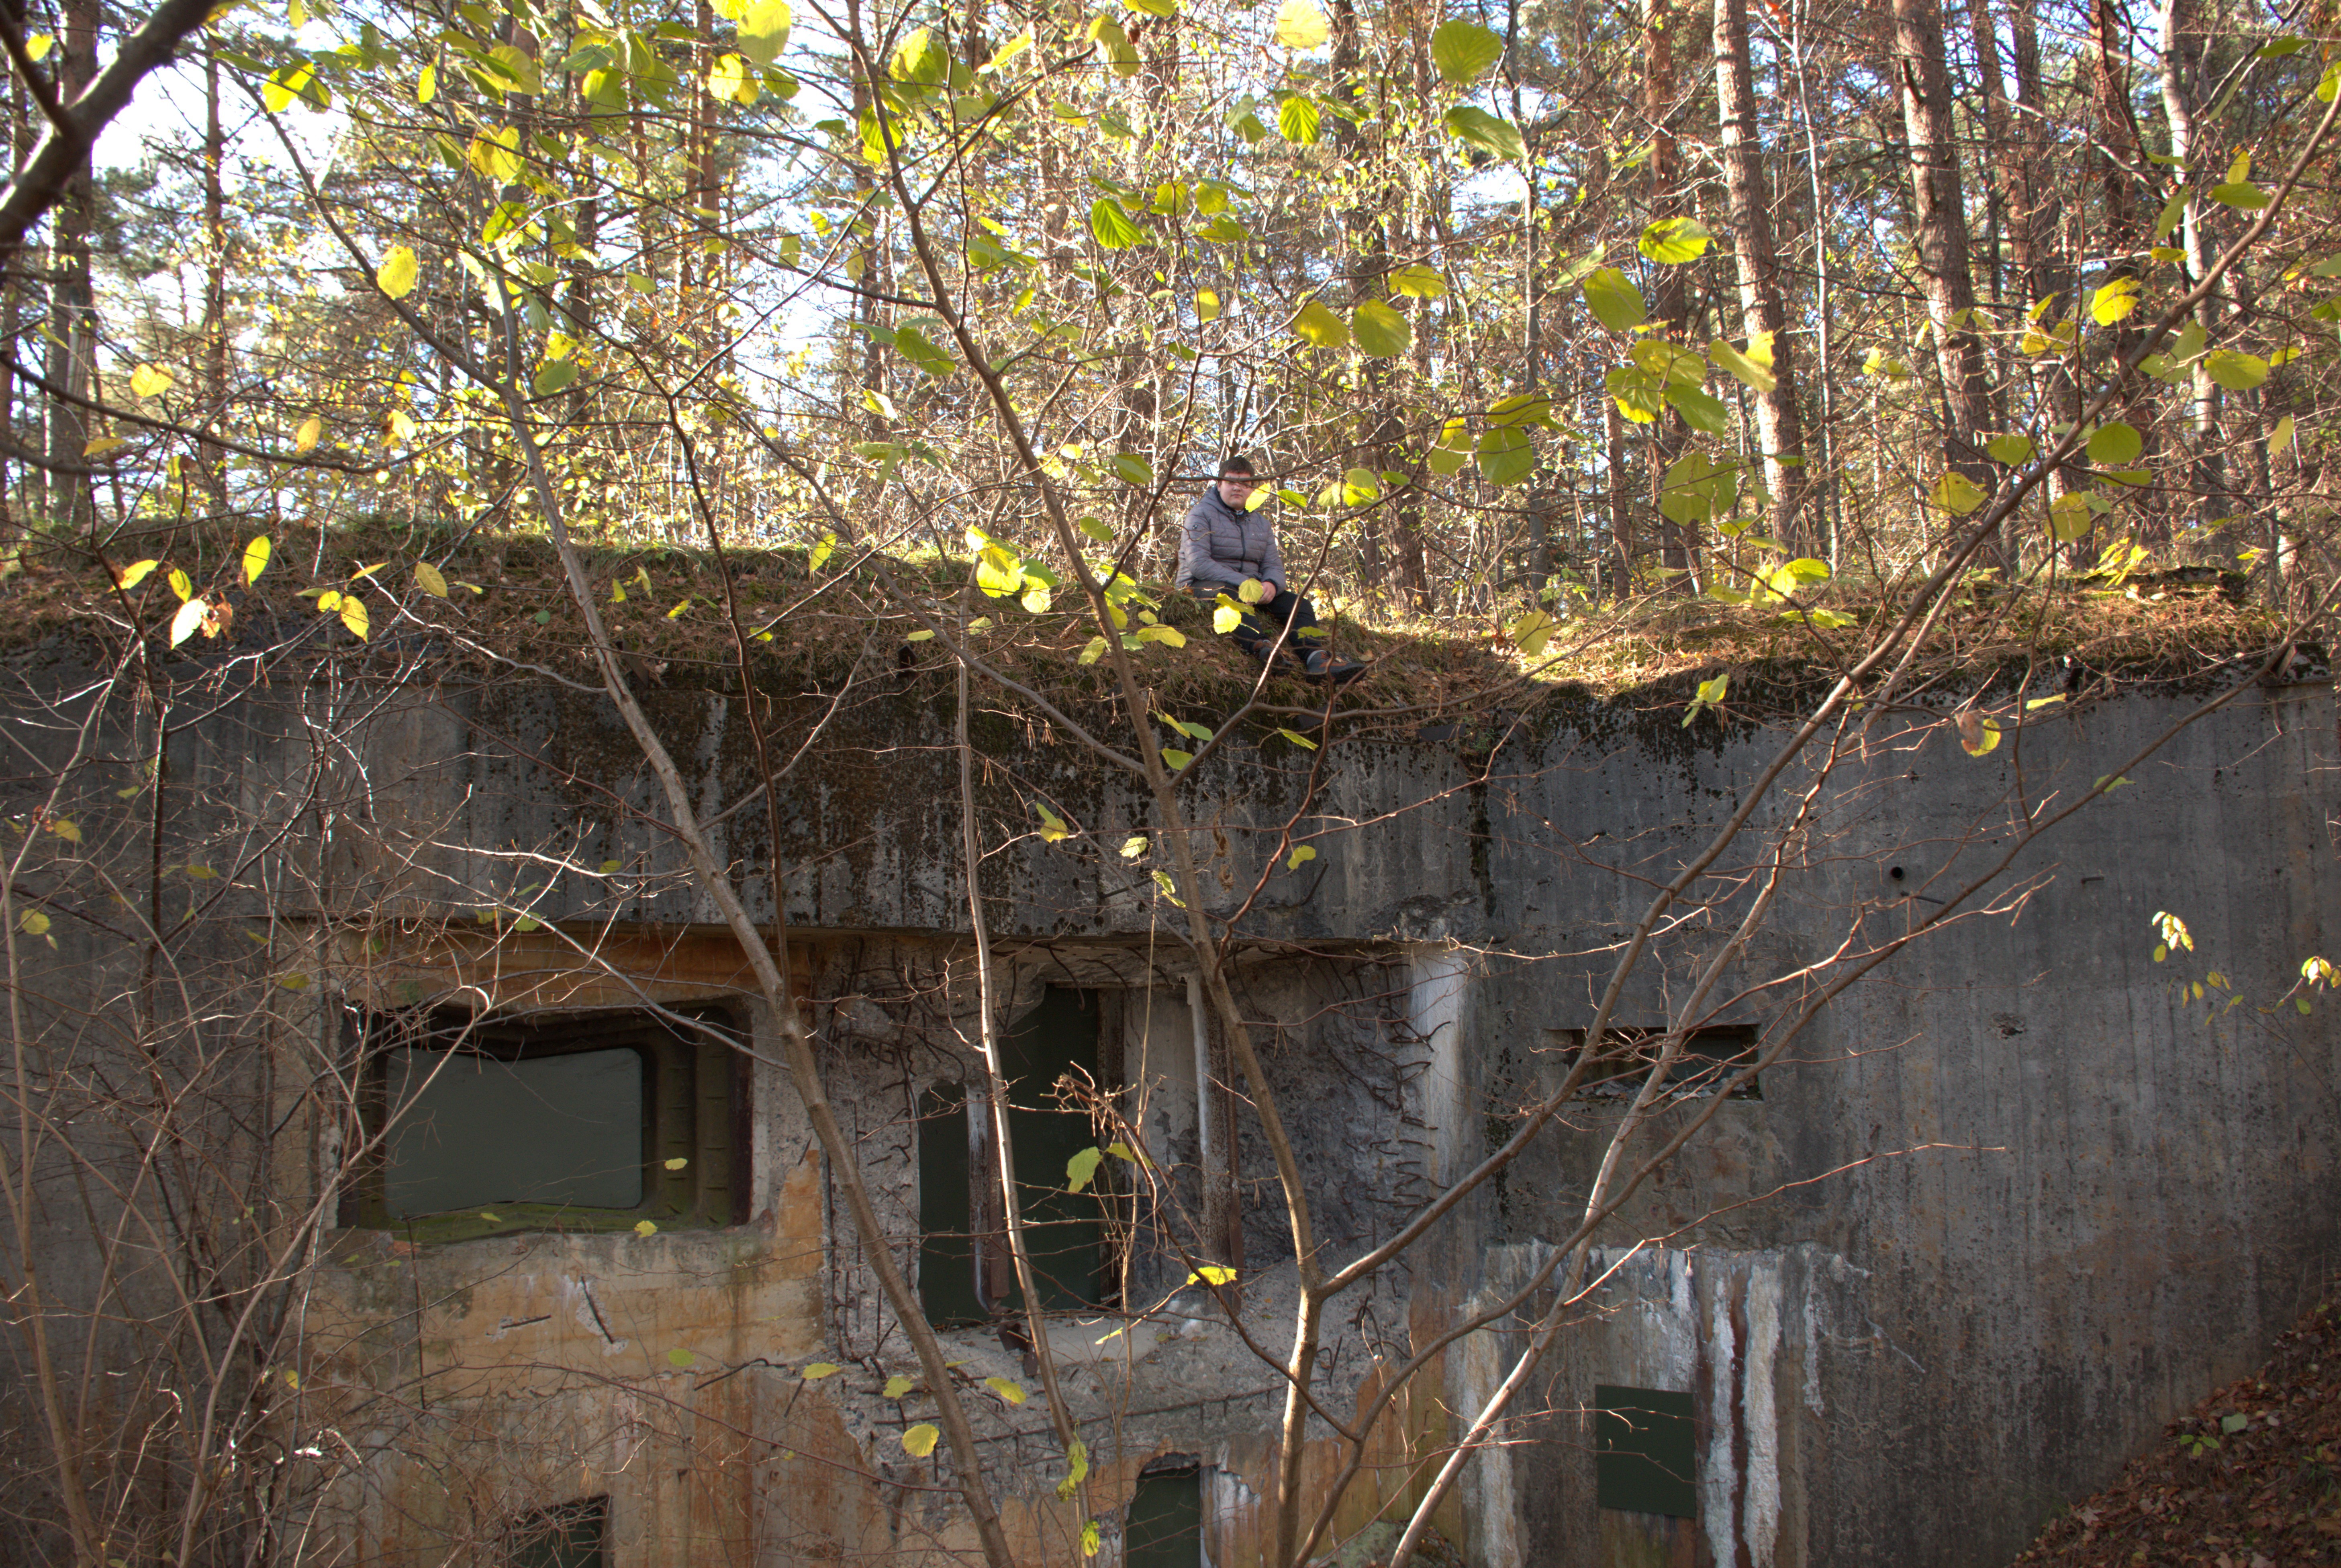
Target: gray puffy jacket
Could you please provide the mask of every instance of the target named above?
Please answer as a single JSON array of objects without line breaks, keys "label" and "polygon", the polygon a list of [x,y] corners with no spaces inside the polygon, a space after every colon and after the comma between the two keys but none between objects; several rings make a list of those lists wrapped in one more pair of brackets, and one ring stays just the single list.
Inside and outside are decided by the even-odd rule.
[{"label": "gray puffy jacket", "polygon": [[1198,497],[1183,522],[1176,585],[1232,590],[1249,579],[1259,578],[1273,583],[1281,593],[1286,587],[1274,528],[1265,507],[1240,512],[1223,502],[1216,484]]}]

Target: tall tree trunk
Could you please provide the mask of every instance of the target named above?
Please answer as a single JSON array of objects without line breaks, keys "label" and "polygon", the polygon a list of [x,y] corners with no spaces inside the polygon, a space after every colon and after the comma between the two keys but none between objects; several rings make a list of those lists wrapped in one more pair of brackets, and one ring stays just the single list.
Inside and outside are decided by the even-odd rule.
[{"label": "tall tree trunk", "polygon": [[[2017,276],[2012,296],[2028,312],[2055,298],[2069,285],[2061,273],[2051,275],[2056,223],[2048,209],[2048,124],[2042,84],[2037,19],[2030,5],[2017,4],[2009,6],[2012,134],[2008,164],[2010,248]],[[2031,379],[2035,395],[2045,405],[2040,412],[2042,423],[2052,424],[2078,417],[2078,390],[2063,355],[2052,354],[2036,362]],[[2051,501],[2067,493],[2072,486],[2069,468],[2061,464],[2048,475],[2047,486]],[[2059,313],[2053,304],[2047,306],[2047,318],[2053,323]]]},{"label": "tall tree trunk", "polygon": [[1610,529],[1618,566],[1615,598],[1622,600],[1633,590],[1635,541],[1630,502],[1633,491],[1627,473],[1627,449],[1624,422],[1615,400],[1606,395],[1597,395],[1604,417]]},{"label": "tall tree trunk", "polygon": [[[0,340],[12,356],[18,352],[29,274],[22,263],[31,252],[19,252],[16,264],[0,281]],[[12,493],[8,483],[15,459],[0,455],[0,546],[13,545],[20,539],[23,519],[36,513],[25,510],[25,495]],[[9,130],[14,168],[23,168],[32,143],[29,117],[32,107],[23,82],[12,77],[9,102]],[[15,375],[0,376],[0,432],[12,451],[19,441],[15,423]],[[24,492],[34,492],[41,471],[25,463]]]},{"label": "tall tree trunk", "polygon": [[[1678,108],[1677,37],[1679,21],[1671,0],[1644,0],[1643,68],[1643,111],[1650,139],[1648,170],[1649,222],[1687,215],[1682,197],[1679,149],[1673,124]],[[1687,276],[1681,267],[1660,267],[1655,280],[1652,318],[1659,331],[1679,338],[1686,327],[1689,313]],[[1675,587],[1681,591],[1696,591],[1694,563],[1697,546],[1695,529],[1660,516],[1661,560],[1666,570],[1676,574]],[[1686,431],[1671,409],[1661,409],[1652,430],[1649,480],[1653,505],[1667,469],[1681,452]]]},{"label": "tall tree trunk", "polygon": [[[2147,164],[2129,96],[2132,72],[2126,42],[2128,23],[2117,0],[2091,0],[2093,112],[2096,168],[2102,198],[2102,228],[2090,249],[2111,258],[2104,273],[2107,283],[2124,278],[2143,281],[2134,253],[2143,249],[2149,233],[2140,216],[2140,177]],[[2134,383],[2120,402],[2122,417],[2138,432],[2144,442],[2139,466],[2153,468],[2160,442],[2154,402]],[[2172,540],[2172,511],[2168,497],[2147,492],[2134,503],[2141,518],[2140,539],[2149,549],[2166,549]],[[2107,368],[2131,352],[2140,329],[2132,319],[2115,322],[2098,341],[2102,350],[2092,357]]]},{"label": "tall tree trunk", "polygon": [[[1350,307],[1386,299],[1391,262],[1387,228],[1389,207],[1398,196],[1384,179],[1380,150],[1350,119],[1339,115],[1331,117],[1332,141],[1343,154],[1355,193],[1341,216],[1348,251],[1346,268]],[[1363,359],[1356,452],[1375,473],[1403,471],[1406,427],[1392,382],[1395,365],[1404,362],[1370,356]],[[1391,588],[1405,607],[1421,614],[1430,608],[1426,552],[1420,531],[1420,507],[1394,504],[1366,512],[1360,525],[1376,531],[1387,526],[1395,569],[1391,581],[1370,586]],[[1365,107],[1364,42],[1355,0],[1332,0],[1330,10],[1333,96],[1344,107]]]},{"label": "tall tree trunk", "polygon": [[1778,276],[1779,265],[1758,142],[1746,0],[1715,0],[1713,29],[1721,154],[1731,219],[1743,328],[1752,346],[1768,342],[1772,352],[1772,386],[1754,390],[1755,412],[1767,485],[1772,497],[1772,534],[1801,551],[1813,544],[1805,502],[1808,483],[1792,338],[1788,334]]},{"label": "tall tree trunk", "polygon": [[[2010,136],[2010,110],[2001,69],[1997,28],[1990,0],[1969,0],[1968,7],[1981,95],[1984,155],[1977,163],[1992,216],[1991,301],[1995,331],[1989,348],[1992,426],[1997,429],[2007,422],[2006,390],[2012,364],[2004,332],[2010,279],[2021,279],[2027,270],[2029,246],[2022,230],[2028,209],[2028,181]],[[2008,265],[2002,266],[2003,244]]]},{"label": "tall tree trunk", "polygon": [[[226,305],[228,262],[223,173],[225,140],[221,119],[219,67],[214,44],[207,34],[204,43],[205,128],[203,148],[204,228],[206,250],[202,336],[201,417],[207,431],[224,420],[228,389],[228,335]],[[200,444],[197,458],[203,483],[215,511],[225,512],[228,504],[224,478],[224,450],[208,440]]]},{"label": "tall tree trunk", "polygon": [[1961,173],[1953,141],[1952,104],[1940,15],[1933,0],[1894,0],[1896,69],[1902,101],[1912,180],[1916,249],[1939,369],[1948,428],[1944,432],[1945,464],[1988,494],[1995,477],[1984,449],[1991,412],[1982,345],[1976,328],[1976,308]]},{"label": "tall tree trunk", "polygon": [[2028,50],[2020,43],[2016,52],[2013,96],[2003,74],[1997,24],[1990,0],[1968,0],[1982,93],[1987,177],[1997,198],[2008,263],[2001,294],[2022,307],[2031,303],[2030,288],[2037,262],[2037,176],[2033,152],[2038,133],[2037,37],[2029,8],[2015,25],[2019,39],[2034,39]]},{"label": "tall tree trunk", "polygon": [[[52,313],[47,380],[68,395],[86,397],[90,389],[95,326],[89,236],[94,223],[95,195],[90,164],[85,158],[73,176],[53,218]],[[74,103],[95,73],[98,9],[95,0],[67,0],[64,7],[59,94],[65,103]],[[48,455],[53,465],[82,465],[91,435],[85,410],[64,396],[48,398]],[[57,471],[51,473],[53,524],[70,533],[85,533],[95,526],[95,510],[91,476]]]},{"label": "tall tree trunk", "polygon": [[[2177,162],[2180,192],[2190,192],[2187,175],[2201,150],[2193,109],[2204,41],[2192,0],[2162,0],[2159,17],[2162,50],[2161,91],[2169,134],[2171,154]],[[2191,505],[2206,523],[2226,514],[2226,483],[2220,452],[2219,391],[2199,362],[2191,373],[2187,443],[2190,447]],[[2200,280],[2209,270],[2209,250],[2205,213],[2189,194],[2179,224],[2189,281]],[[2197,314],[2207,333],[2216,334],[2221,313],[2221,291],[2216,287],[2199,304]]]},{"label": "tall tree trunk", "polygon": [[[1521,284],[1524,322],[1523,350],[1527,384],[1533,389],[1543,385],[1542,337],[1544,299],[1539,286],[1539,232],[1542,217],[1536,152],[1532,145],[1521,164],[1527,187],[1522,206],[1522,249]],[[1529,544],[1526,581],[1538,603],[1542,604],[1553,565],[1549,531],[1550,488],[1533,476],[1523,489],[1524,521]],[[1520,125],[1524,138],[1533,138],[1533,127],[1523,104],[1517,48],[1519,16],[1519,0],[1508,0],[1504,64],[1515,125]]]}]

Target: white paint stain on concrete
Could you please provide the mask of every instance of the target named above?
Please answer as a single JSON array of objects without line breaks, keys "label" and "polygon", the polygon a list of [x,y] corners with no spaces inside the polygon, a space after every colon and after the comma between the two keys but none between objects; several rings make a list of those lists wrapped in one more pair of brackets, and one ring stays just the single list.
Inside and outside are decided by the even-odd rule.
[{"label": "white paint stain on concrete", "polygon": [[1770,1568],[1774,1562],[1781,1507],[1778,1421],[1775,1407],[1775,1368],[1781,1335],[1782,1282],[1778,1256],[1761,1255],[1750,1260],[1746,1303],[1747,1343],[1742,1407],[1748,1440],[1742,1533],[1754,1568]]},{"label": "white paint stain on concrete", "polygon": [[1718,1280],[1711,1300],[1706,1340],[1708,1366],[1709,1443],[1698,1480],[1701,1515],[1715,1562],[1725,1564],[1736,1561],[1734,1493],[1737,1472],[1733,1453],[1734,1435],[1732,1377],[1736,1340],[1728,1307],[1728,1275]]},{"label": "white paint stain on concrete", "polygon": [[1440,947],[1420,949],[1411,957],[1408,1021],[1430,1056],[1430,1068],[1421,1084],[1423,1119],[1430,1125],[1439,1163],[1431,1179],[1442,1185],[1459,1177],[1464,1166],[1460,1141],[1476,1123],[1463,1114],[1463,1079],[1459,1057],[1468,1031],[1469,955],[1461,948]]},{"label": "white paint stain on concrete", "polygon": [[[1463,1473],[1464,1506],[1471,1518],[1472,1561],[1482,1568],[1522,1568],[1524,1555],[1512,1449],[1499,1426],[1494,1440]],[[1479,1330],[1465,1337],[1462,1374],[1464,1402],[1461,1425],[1478,1418],[1512,1367],[1505,1344],[1491,1331]],[[1495,1298],[1483,1292],[1468,1302],[1465,1311],[1474,1315],[1495,1304]]]}]

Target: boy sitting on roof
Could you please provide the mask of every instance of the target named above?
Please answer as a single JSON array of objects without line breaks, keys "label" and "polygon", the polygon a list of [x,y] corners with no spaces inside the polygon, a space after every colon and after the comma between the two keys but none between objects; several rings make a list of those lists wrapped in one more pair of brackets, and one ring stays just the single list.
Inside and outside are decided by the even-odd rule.
[{"label": "boy sitting on roof", "polygon": [[[1287,590],[1274,526],[1264,508],[1254,510],[1247,504],[1258,486],[1251,461],[1239,452],[1221,461],[1216,482],[1199,496],[1184,521],[1176,585],[1209,600],[1224,594],[1245,607],[1230,635],[1255,658],[1268,660],[1282,632],[1285,650],[1310,678],[1346,679],[1361,671],[1362,665],[1333,660],[1322,647],[1300,644],[1301,635],[1314,632],[1319,623],[1309,600]],[[1255,585],[1256,603],[1244,592],[1248,584]]]}]

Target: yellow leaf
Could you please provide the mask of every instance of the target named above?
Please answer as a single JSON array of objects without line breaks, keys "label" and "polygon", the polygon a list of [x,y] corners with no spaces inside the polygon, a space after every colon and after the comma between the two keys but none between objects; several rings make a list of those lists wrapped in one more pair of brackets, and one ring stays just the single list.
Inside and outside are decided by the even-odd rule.
[{"label": "yellow leaf", "polygon": [[321,417],[313,414],[297,431],[294,442],[295,454],[304,454],[314,450],[322,439],[323,429]]},{"label": "yellow leaf", "polygon": [[2069,492],[2053,501],[2049,508],[2049,523],[2052,535],[2057,541],[2069,542],[2085,538],[2094,527],[2094,514],[2086,494],[2081,492]]},{"label": "yellow leaf", "polygon": [[180,606],[172,621],[169,635],[169,644],[174,648],[185,641],[203,622],[211,609],[202,597],[192,597]]},{"label": "yellow leaf", "polygon": [[415,91],[415,100],[420,104],[427,104],[435,99],[437,90],[435,66],[426,65],[422,69],[418,77]]},{"label": "yellow leaf", "polygon": [[1200,1282],[1213,1285],[1225,1285],[1237,1278],[1237,1270],[1224,1265],[1206,1265],[1189,1274],[1185,1283],[1191,1285]]},{"label": "yellow leaf", "polygon": [[85,458],[102,456],[131,444],[127,438],[110,436],[93,438],[85,443],[83,453]]},{"label": "yellow leaf", "polygon": [[55,46],[55,40],[53,35],[36,34],[28,36],[25,41],[27,57],[36,63],[45,58]]},{"label": "yellow leaf", "polygon": [[1296,869],[1301,865],[1317,858],[1317,851],[1312,846],[1301,845],[1294,848],[1287,858],[1287,870]]},{"label": "yellow leaf", "polygon": [[843,1369],[838,1365],[825,1362],[815,1362],[802,1368],[801,1376],[806,1382],[817,1381],[833,1375]]},{"label": "yellow leaf", "polygon": [[662,1162],[663,1168],[669,1171],[680,1171],[687,1167],[689,1161],[686,1156],[677,1156],[667,1159]]},{"label": "yellow leaf", "polygon": [[134,589],[151,574],[160,563],[152,558],[134,562],[124,568],[116,581],[116,586],[125,590]]},{"label": "yellow leaf", "polygon": [[1198,292],[1196,298],[1197,317],[1200,322],[1209,322],[1218,319],[1221,313],[1221,302],[1216,291],[1205,289]]},{"label": "yellow leaf", "polygon": [[522,164],[519,154],[520,134],[518,125],[508,125],[493,132],[483,132],[474,136],[467,150],[467,158],[473,169],[484,178],[499,185],[511,184],[519,178]]},{"label": "yellow leaf", "polygon": [[1330,25],[1314,0],[1284,0],[1277,14],[1274,33],[1277,42],[1290,48],[1309,50],[1322,46],[1330,37]]},{"label": "yellow leaf", "polygon": [[1058,1484],[1056,1489],[1061,1500],[1070,1501],[1080,1484],[1088,1474],[1089,1466],[1086,1444],[1077,1437],[1068,1444],[1066,1451],[1069,1465],[1069,1473]]},{"label": "yellow leaf", "polygon": [[1931,498],[1936,506],[1955,516],[1963,516],[1976,510],[1988,499],[1988,493],[1963,475],[1954,471],[1946,471],[1934,488]]},{"label": "yellow leaf", "polygon": [[646,1219],[637,1223],[633,1229],[636,1235],[645,1237],[656,1235],[658,1228],[654,1222]]},{"label": "yellow leaf", "polygon": [[25,934],[37,937],[45,935],[50,930],[52,923],[49,917],[38,910],[26,910],[19,918],[19,928]]},{"label": "yellow leaf", "polygon": [[940,1437],[940,1431],[933,1424],[921,1423],[903,1432],[901,1441],[903,1449],[913,1457],[924,1457],[932,1454]]},{"label": "yellow leaf", "polygon": [[[1750,351],[1744,353],[1724,340],[1717,339],[1710,342],[1708,352],[1717,364],[1758,392],[1768,393],[1776,390],[1777,379],[1772,372],[1772,333],[1758,333],[1750,339]],[[1755,352],[1760,344],[1761,357]]]},{"label": "yellow leaf", "polygon": [[2295,420],[2293,415],[2287,413],[2278,422],[2269,436],[2267,444],[2270,456],[2280,455],[2292,446],[2295,437]]},{"label": "yellow leaf", "polygon": [[155,398],[171,389],[174,380],[169,372],[148,362],[139,365],[131,377],[132,390],[141,398]]},{"label": "yellow leaf", "polygon": [[743,106],[752,105],[758,99],[760,88],[746,60],[739,54],[727,54],[720,57],[709,74],[707,81],[710,94],[720,102],[734,103]]},{"label": "yellow leaf", "polygon": [[413,571],[417,585],[429,595],[444,600],[449,594],[448,583],[440,570],[429,561],[418,561]]},{"label": "yellow leaf", "polygon": [[1344,348],[1350,342],[1350,323],[1313,297],[1295,315],[1288,324],[1289,329],[1316,346],[1322,348]]},{"label": "yellow leaf", "polygon": [[377,270],[375,280],[382,292],[392,299],[402,299],[413,291],[419,277],[419,262],[415,253],[409,246],[396,245],[387,253]]},{"label": "yellow leaf", "polygon": [[1983,756],[1994,749],[2000,741],[2000,729],[1997,722],[1967,710],[1957,714],[1956,721],[1963,749],[1971,756]]},{"label": "yellow leaf", "polygon": [[354,594],[344,594],[338,607],[341,621],[351,633],[361,640],[368,639],[370,620],[366,605],[363,599]]},{"label": "yellow leaf", "polygon": [[1028,1394],[1021,1385],[1010,1379],[991,1375],[985,1379],[985,1386],[1011,1405],[1021,1405],[1026,1402]]},{"label": "yellow leaf", "polygon": [[2090,308],[2093,318],[2101,325],[2112,325],[2130,315],[2137,307],[2138,282],[2134,278],[2117,277],[2094,291]]},{"label": "yellow leaf", "polygon": [[1101,1550],[1101,1533],[1099,1522],[1093,1518],[1084,1524],[1081,1538],[1081,1550],[1084,1557],[1096,1557]]},{"label": "yellow leaf", "polygon": [[244,581],[249,585],[264,571],[271,558],[272,547],[270,539],[265,535],[255,536],[248,542],[242,558],[242,571]]},{"label": "yellow leaf", "polygon": [[896,1374],[889,1378],[882,1390],[882,1396],[889,1399],[899,1399],[911,1391],[915,1381],[907,1375]]},{"label": "yellow leaf", "polygon": [[174,595],[184,602],[193,597],[193,584],[187,574],[181,570],[174,569],[168,573],[167,581]]},{"label": "yellow leaf", "polygon": [[773,65],[785,45],[792,22],[792,12],[784,0],[749,0],[735,12],[740,52],[758,65]]},{"label": "yellow leaf", "polygon": [[78,843],[82,841],[83,835],[76,823],[71,819],[58,818],[50,824],[50,829],[55,835],[69,843]]}]

